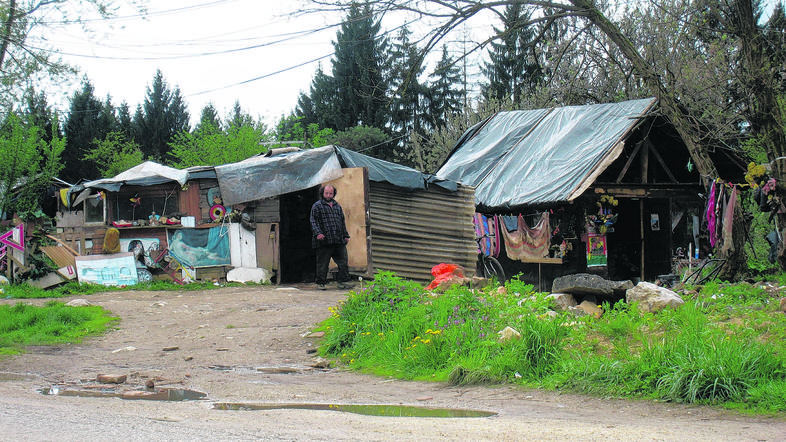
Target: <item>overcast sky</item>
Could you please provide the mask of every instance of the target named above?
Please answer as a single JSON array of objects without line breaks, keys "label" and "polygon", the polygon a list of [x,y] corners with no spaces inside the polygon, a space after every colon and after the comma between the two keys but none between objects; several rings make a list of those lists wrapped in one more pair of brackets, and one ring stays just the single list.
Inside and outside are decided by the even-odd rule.
[{"label": "overcast sky", "polygon": [[[104,99],[108,93],[116,106],[125,100],[133,109],[142,102],[157,70],[161,70],[170,88],[179,87],[186,100],[193,122],[207,103],[212,103],[222,116],[228,113],[237,99],[246,111],[271,123],[294,108],[300,91],[307,91],[319,61],[329,72],[334,40],[341,15],[330,16],[325,14],[293,17],[288,14],[298,3],[290,0],[149,0],[148,15],[144,17],[129,10],[120,11],[117,18],[87,23],[95,31],[87,34],[77,25],[57,29],[48,38],[62,50],[64,60],[80,69],[91,81],[98,97]],[[79,86],[78,81],[62,96],[49,98],[53,103],[59,101],[60,111],[67,111],[68,99]]]},{"label": "overcast sky", "polygon": [[[298,7],[311,6],[306,0],[147,0],[148,11],[145,17],[130,9],[119,10],[115,18],[85,22],[92,32],[87,33],[78,25],[46,30],[49,42],[60,48],[64,60],[80,69],[90,80],[98,97],[111,96],[115,105],[127,102],[133,111],[143,101],[157,69],[161,70],[170,88],[179,87],[194,123],[207,103],[212,103],[223,118],[238,100],[245,111],[273,126],[280,116],[294,110],[299,92],[307,92],[320,62],[326,72],[330,73],[333,44],[344,13],[295,15],[291,13]],[[60,94],[48,93],[49,100],[63,113],[67,112],[70,98],[79,87],[78,79],[69,87],[60,89]],[[488,22],[462,28],[462,35],[478,34],[487,36],[492,30]],[[418,26],[423,27],[422,21],[410,25],[410,29],[417,34]],[[443,42],[453,44],[457,51],[461,50],[453,38]],[[470,84],[477,85],[476,79],[470,78]],[[474,63],[467,68],[477,70]],[[434,57],[442,55],[439,49]]]},{"label": "overcast sky", "polygon": [[[61,49],[65,61],[79,68],[92,82],[97,96],[103,99],[108,93],[116,106],[125,100],[133,110],[142,102],[157,70],[161,70],[170,88],[178,87],[186,100],[193,122],[197,121],[203,107],[211,102],[223,118],[237,101],[245,111],[273,126],[279,117],[295,108],[299,92],[307,91],[319,63],[330,73],[333,44],[343,14],[313,14],[294,16],[290,13],[297,7],[307,5],[307,0],[147,0],[148,13],[143,16],[130,9],[121,9],[115,18],[85,22],[93,32],[87,33],[78,25],[47,28],[47,42]],[[68,111],[68,100],[79,87],[78,78],[71,86],[48,92],[49,101],[63,114]],[[472,27],[461,28],[462,38],[485,39],[492,30],[490,20],[473,20]],[[476,76],[468,82],[477,88],[477,57],[483,54],[476,54],[468,69]],[[410,26],[414,32],[429,25],[419,22]],[[443,40],[460,51],[456,38]],[[765,0],[770,7],[777,0]]]}]

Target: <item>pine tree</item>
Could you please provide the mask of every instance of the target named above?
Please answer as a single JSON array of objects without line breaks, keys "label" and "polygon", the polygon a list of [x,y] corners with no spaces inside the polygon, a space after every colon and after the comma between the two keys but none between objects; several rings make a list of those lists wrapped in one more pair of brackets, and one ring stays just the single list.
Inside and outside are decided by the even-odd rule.
[{"label": "pine tree", "polygon": [[161,161],[165,161],[170,149],[169,144],[175,134],[189,130],[189,115],[179,89],[170,90],[160,70],[156,72],[152,86],[147,88],[147,94],[143,105],[138,108],[133,122],[137,128],[137,139],[146,158]]},{"label": "pine tree", "polygon": [[[62,137],[59,118],[53,111],[47,100],[46,94],[43,92],[38,93],[31,87],[26,90],[24,97],[25,106],[22,114],[23,120],[26,126],[35,126],[41,129],[41,137],[45,142],[50,143],[54,137]],[[56,129],[54,134],[50,129],[54,126]]]},{"label": "pine tree", "polygon": [[488,100],[494,100],[511,102],[515,105],[523,101],[524,95],[532,91],[542,77],[541,70],[534,53],[535,28],[523,25],[531,18],[531,10],[526,6],[516,1],[506,7],[503,17],[503,29],[494,28],[495,32],[501,36],[501,42],[492,42],[488,54],[491,61],[484,63],[482,70],[489,82],[482,87],[483,96]]},{"label": "pine tree", "polygon": [[339,131],[359,125],[382,128],[388,123],[389,116],[387,95],[388,86],[383,76],[383,61],[388,41],[379,37],[380,23],[375,16],[368,1],[361,6],[357,4],[352,5],[337,34],[337,40],[333,43],[335,50],[335,56],[333,60],[333,76],[337,94],[335,119],[336,123],[330,127]]},{"label": "pine tree", "polygon": [[134,128],[133,120],[130,113],[130,109],[128,103],[124,101],[117,109],[118,131],[123,134],[125,139],[130,140],[136,140],[136,136]]},{"label": "pine tree", "polygon": [[99,121],[99,125],[106,130],[106,133],[118,131],[119,127],[119,123],[116,116],[114,104],[113,106],[111,98],[108,94],[106,98],[103,103],[98,117]]},{"label": "pine tree", "polygon": [[[323,128],[330,128],[335,129],[338,125],[342,124],[339,118],[337,109],[338,93],[336,83],[333,78],[325,73],[320,65],[318,67],[311,84],[310,89],[308,94],[301,93],[299,97],[295,115],[304,125],[315,124]],[[287,121],[293,121],[290,119],[284,119],[283,124]]]},{"label": "pine tree", "polygon": [[239,128],[245,127],[260,128],[266,131],[266,127],[262,122],[258,122],[248,113],[244,111],[240,105],[239,101],[236,100],[230,113],[226,119],[224,125],[227,131],[235,130]]},{"label": "pine tree", "polygon": [[[395,138],[399,140],[397,144],[401,148],[405,145],[407,134],[414,133],[424,137],[426,132],[425,113],[426,102],[425,101],[426,89],[419,79],[423,71],[418,46],[410,41],[411,31],[405,26],[400,29],[392,46],[393,50],[390,57],[391,63],[389,75],[392,90],[394,94],[391,107],[392,111],[390,119],[390,124]],[[389,160],[394,159],[392,155],[387,155]]]},{"label": "pine tree", "polygon": [[217,111],[212,103],[209,103],[203,107],[201,112],[200,121],[195,127],[194,132],[211,133],[217,132],[221,130],[221,122]]},{"label": "pine tree", "polygon": [[64,164],[60,177],[68,182],[76,183],[82,180],[96,179],[100,177],[97,169],[92,161],[85,160],[85,156],[89,153],[95,140],[103,140],[112,129],[108,125],[103,103],[94,96],[94,88],[86,77],[82,83],[82,89],[73,94],[68,116],[65,123],[66,146],[62,156]]},{"label": "pine tree", "polygon": [[426,114],[431,130],[437,130],[445,127],[449,116],[460,112],[462,107],[462,98],[465,92],[461,87],[462,83],[461,78],[461,71],[449,54],[446,45],[443,45],[443,49],[441,58],[437,64],[433,73],[429,76],[430,80],[428,90],[428,111]]}]

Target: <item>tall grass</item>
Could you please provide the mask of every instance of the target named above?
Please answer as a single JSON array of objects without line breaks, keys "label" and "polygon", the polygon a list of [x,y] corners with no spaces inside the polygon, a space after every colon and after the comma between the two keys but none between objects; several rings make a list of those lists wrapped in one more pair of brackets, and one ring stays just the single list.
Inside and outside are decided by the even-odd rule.
[{"label": "tall grass", "polygon": [[[327,332],[319,351],[325,356],[335,357],[355,369],[407,379],[432,379],[456,384],[519,383],[540,388],[554,388],[607,396],[642,397],[676,402],[716,404],[762,411],[786,411],[786,317],[778,311],[771,295],[757,286],[709,284],[680,308],[647,314],[623,302],[603,306],[604,314],[601,318],[549,312],[551,306],[547,297],[514,277],[502,291],[492,286],[479,291],[455,286],[440,294],[427,293],[420,285],[398,279],[393,273],[380,273],[369,287],[354,293],[333,309],[333,315],[320,326]],[[520,338],[502,341],[497,333],[508,326],[519,332]]]}]

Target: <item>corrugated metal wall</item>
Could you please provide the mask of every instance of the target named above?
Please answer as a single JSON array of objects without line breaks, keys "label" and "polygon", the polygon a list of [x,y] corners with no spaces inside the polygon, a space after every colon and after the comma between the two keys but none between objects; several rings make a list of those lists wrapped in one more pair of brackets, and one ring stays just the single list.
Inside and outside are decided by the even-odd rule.
[{"label": "corrugated metal wall", "polygon": [[458,192],[453,193],[434,186],[430,190],[406,192],[386,183],[370,182],[370,213],[372,262],[375,270],[389,270],[404,278],[422,282],[432,281],[431,268],[440,263],[459,264],[465,268],[467,276],[474,275],[477,256],[477,248],[472,220],[474,210],[474,188],[460,186]]}]

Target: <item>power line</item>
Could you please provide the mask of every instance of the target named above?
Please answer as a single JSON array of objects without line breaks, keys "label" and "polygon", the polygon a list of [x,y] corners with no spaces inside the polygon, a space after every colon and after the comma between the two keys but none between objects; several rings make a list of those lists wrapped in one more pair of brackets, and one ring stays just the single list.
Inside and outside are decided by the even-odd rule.
[{"label": "power line", "polygon": [[133,14],[121,16],[112,16],[84,19],[80,18],[75,20],[42,21],[38,23],[51,26],[54,25],[62,25],[79,24],[117,22],[130,20],[145,19],[151,17],[163,16],[207,8],[221,4],[234,2],[239,0],[217,0],[211,2],[158,11],[152,12],[142,12],[137,14]]},{"label": "power line", "polygon": [[330,53],[314,59],[270,73],[236,83],[207,90],[187,95],[188,96],[193,96],[202,95],[246,84],[266,78],[312,63],[313,63],[334,55],[334,53]]}]

